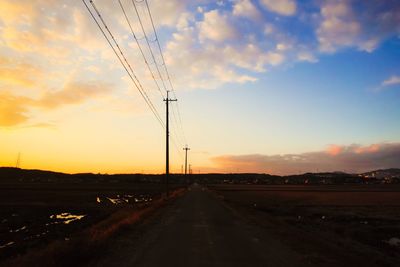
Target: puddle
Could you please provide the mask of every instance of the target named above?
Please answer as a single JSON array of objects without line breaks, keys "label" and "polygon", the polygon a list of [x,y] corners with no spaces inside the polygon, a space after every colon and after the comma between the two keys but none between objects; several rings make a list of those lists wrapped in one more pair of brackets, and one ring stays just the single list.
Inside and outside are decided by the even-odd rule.
[{"label": "puddle", "polygon": [[113,204],[120,204],[125,202],[124,200],[117,198],[109,198],[107,197],[108,200]]},{"label": "puddle", "polygon": [[9,230],[10,233],[16,233],[24,230],[28,228],[25,226],[22,227],[15,230]]},{"label": "puddle", "polygon": [[[54,219],[63,220],[61,221],[52,223],[55,224],[59,223],[68,224],[74,221],[79,220],[85,217],[87,215],[76,215],[69,213],[62,213],[60,214],[52,215],[51,214],[50,219]],[[45,224],[48,225],[50,224]]]},{"label": "puddle", "polygon": [[5,248],[14,244],[16,242],[8,242],[7,244],[3,245],[0,246],[0,250],[1,249]]},{"label": "puddle", "polygon": [[136,197],[132,195],[117,195],[117,197],[116,198],[106,197],[111,203],[115,205],[128,203],[137,203],[148,202],[152,201],[152,198],[148,196],[142,196],[144,195],[136,196]]}]

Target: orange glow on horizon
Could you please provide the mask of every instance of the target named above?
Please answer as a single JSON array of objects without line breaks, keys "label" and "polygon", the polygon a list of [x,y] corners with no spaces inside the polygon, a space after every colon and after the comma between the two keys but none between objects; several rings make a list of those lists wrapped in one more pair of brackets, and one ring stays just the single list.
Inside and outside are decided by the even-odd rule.
[{"label": "orange glow on horizon", "polygon": [[327,150],[327,153],[333,156],[335,156],[341,153],[343,149],[341,146],[335,145],[330,145]]}]

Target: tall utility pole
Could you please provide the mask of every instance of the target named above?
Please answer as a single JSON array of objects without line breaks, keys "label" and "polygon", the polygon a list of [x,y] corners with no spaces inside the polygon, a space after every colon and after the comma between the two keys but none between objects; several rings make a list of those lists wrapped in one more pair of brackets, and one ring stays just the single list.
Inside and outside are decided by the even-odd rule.
[{"label": "tall utility pole", "polygon": [[189,149],[190,151],[190,148],[188,148],[187,144],[185,148],[182,149],[185,150],[185,175],[187,175],[187,154]]},{"label": "tall utility pole", "polygon": [[21,154],[19,151],[16,163],[16,168],[20,168],[20,164]]},{"label": "tall utility pole", "polygon": [[164,100],[166,103],[166,174],[165,178],[166,192],[168,198],[169,192],[168,186],[169,180],[169,102],[172,101],[177,101],[177,99],[169,99],[169,91],[167,91],[167,96]]}]

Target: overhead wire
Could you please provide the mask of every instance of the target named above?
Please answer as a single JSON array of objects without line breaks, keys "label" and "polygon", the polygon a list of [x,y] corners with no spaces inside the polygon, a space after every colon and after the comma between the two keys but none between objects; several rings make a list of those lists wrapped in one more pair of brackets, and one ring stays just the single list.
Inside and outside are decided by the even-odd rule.
[{"label": "overhead wire", "polygon": [[[145,2],[147,10],[150,20],[155,37],[155,39],[157,42],[158,49],[161,56],[162,61],[162,65],[163,65],[172,91],[175,98],[176,98],[176,95],[174,87],[172,83],[168,69],[166,65],[159,40],[156,29],[155,28],[153,17],[152,17],[148,2],[147,0],[141,0]],[[180,122],[180,128],[185,142],[187,145],[187,142],[183,127],[182,119],[178,102],[176,104],[179,122]],[[131,1],[135,1],[137,0],[133,0]]]},{"label": "overhead wire", "polygon": [[[158,111],[147,94],[141,83],[124,54],[114,36],[101,15],[93,0],[89,1],[99,19],[96,19],[94,14],[87,4],[85,0],[82,0],[83,3],[110,46],[130,78],[161,126],[165,129],[165,125]],[[153,21],[148,4],[146,0],[136,1],[138,0],[131,0],[134,7],[145,39],[153,60],[160,78],[163,85],[164,90],[168,91],[152,49],[149,42],[157,42],[158,47],[167,77],[174,96],[176,99],[176,95],[167,69]],[[140,3],[145,2],[155,36],[155,40],[149,40],[148,36],[145,30],[135,3]],[[120,0],[118,0],[119,3],[132,34],[133,35],[138,47],[156,85],[158,90],[164,99],[164,96],[159,85],[156,80],[155,76],[152,71],[148,61],[139,42],[139,38],[135,34],[124,7]],[[181,130],[184,143],[187,143],[183,130],[182,121],[178,106],[177,109],[179,116],[179,123],[178,122],[173,108],[171,109],[174,118],[175,126]],[[182,151],[177,146],[175,138],[171,135],[171,139],[177,152],[181,159],[183,159]],[[104,28],[100,25],[99,20],[103,23]],[[180,144],[182,140],[177,139]],[[180,135],[174,133],[177,137]],[[109,40],[111,36],[112,41]],[[180,127],[176,126],[179,124]],[[105,33],[107,32],[109,36]]]},{"label": "overhead wire", "polygon": [[[138,47],[145,63],[153,79],[158,90],[163,98],[165,98],[164,95],[161,90],[160,86],[159,86],[148,62],[142,48],[134,31],[131,24],[121,0],[118,0],[120,6],[128,25]],[[155,61],[153,62],[156,64],[157,64]],[[144,38],[147,38],[145,35]],[[145,0],[141,0],[143,1]]]},{"label": "overhead wire", "polygon": [[[136,5],[136,4],[145,1],[143,0],[139,2],[135,0],[131,0],[133,6],[141,29],[143,34],[146,41],[147,46],[151,56],[152,60],[155,64],[156,69],[164,89],[167,93],[168,89],[164,82],[164,80],[156,60],[156,58],[152,48],[150,44],[151,40],[149,40],[149,36],[146,31],[144,26],[143,21]],[[182,150],[178,149],[176,143],[178,141],[182,147],[183,145],[180,140],[179,135],[175,132],[171,132],[171,138],[178,153],[182,157]],[[147,60],[144,54],[142,49],[140,48],[141,53],[144,60],[148,67],[154,81],[161,92],[161,90],[151,70]],[[171,105],[172,116],[177,126],[178,124],[176,120],[176,116],[174,110],[173,105]],[[131,26],[130,22],[127,23],[130,25],[131,32],[135,38],[135,35],[132,27]],[[153,40],[158,42],[158,38],[155,33],[155,39]],[[126,15],[126,11],[123,11],[127,21],[129,21]],[[118,0],[122,9],[124,9],[122,3]],[[173,134],[177,136],[177,139],[173,138]],[[174,96],[176,99],[176,95],[174,91]],[[138,46],[141,45],[136,41]],[[163,60],[163,64],[165,65],[165,61]],[[180,128],[182,129],[182,125]]]},{"label": "overhead wire", "polygon": [[[101,22],[113,41],[116,47],[114,46],[96,18],[92,11],[87,4],[85,0],[82,0],[85,6],[89,12],[91,16],[100,30],[115,54],[130,78],[150,109],[162,127],[165,128],[165,126],[157,110],[151,100],[148,96],[134,72],[132,68],[121,49],[106,23],[102,17],[99,11],[96,6],[92,0],[88,1],[92,4],[93,9],[99,18]],[[118,53],[115,48],[119,51],[120,55]]]},{"label": "overhead wire", "polygon": [[[144,34],[146,42],[147,45],[154,63],[155,63],[156,68],[160,79],[165,90],[166,91],[168,91],[166,87],[162,76],[158,66],[152,49],[150,45],[148,36],[144,28],[142,20],[139,13],[135,2],[137,1],[133,0],[132,1],[132,3],[138,19],[143,34]],[[157,37],[157,35],[155,39],[158,43]],[[176,96],[175,97],[176,99]]]}]

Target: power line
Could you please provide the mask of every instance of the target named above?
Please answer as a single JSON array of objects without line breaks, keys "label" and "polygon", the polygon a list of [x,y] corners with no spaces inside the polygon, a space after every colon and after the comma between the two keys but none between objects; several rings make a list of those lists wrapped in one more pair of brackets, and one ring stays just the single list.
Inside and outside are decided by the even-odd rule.
[{"label": "power line", "polygon": [[[138,3],[145,1],[143,0],[141,1],[131,0],[143,34],[149,51],[156,68],[158,74],[160,78],[165,91],[167,91],[167,89],[162,76],[161,72],[159,68],[152,48],[151,48],[148,34],[146,32],[143,22],[136,5],[135,2]],[[118,0],[122,9],[132,34],[134,37],[144,60],[159,91],[162,92],[150,67],[142,48],[137,40],[130,22],[126,14],[126,12],[120,0]],[[171,105],[172,116],[174,120],[177,127],[176,131],[181,130],[184,143],[188,143],[186,141],[180,116],[179,117],[180,125],[177,120],[174,105]],[[155,40],[159,45],[158,38],[156,32],[154,32],[155,36]],[[165,66],[165,62],[160,49],[160,53],[163,61],[164,68]],[[180,143],[181,142],[178,134],[176,132],[175,134]],[[175,99],[176,97],[175,91],[174,95]],[[178,148],[177,151],[181,151]]]},{"label": "power line", "polygon": [[[137,46],[139,49],[145,63],[155,83],[158,90],[163,98],[164,98],[164,94],[162,93],[161,89],[158,84],[152,70],[151,69],[150,65],[147,60],[145,55],[139,42],[138,39],[135,34],[131,24],[124,7],[120,0],[118,0],[120,6],[127,22],[129,26],[131,32],[136,42]],[[144,38],[147,38],[145,34]]]},{"label": "power line", "polygon": [[[92,11],[87,4],[85,0],[82,0],[85,6],[89,12],[91,16],[100,30],[110,46],[132,81],[139,92],[162,127],[165,128],[164,124],[157,110],[151,101],[141,84],[134,72],[132,68],[118,44],[106,23],[102,17],[99,11],[92,0],[90,2],[95,12],[99,18],[103,25],[106,30],[112,39],[116,47],[116,48],[113,45],[106,33],[101,26],[99,22],[94,15]],[[116,50],[117,49],[120,54]]]},{"label": "power line", "polygon": [[[167,89],[162,76],[159,68],[157,64],[153,50],[149,42],[149,36],[146,32],[145,28],[143,24],[143,21],[138,11],[137,7],[138,6],[134,3],[139,1],[132,0],[133,5],[143,34],[145,38],[147,45],[149,51],[154,62],[163,86],[167,92]],[[183,144],[187,143],[184,130],[183,129],[183,125],[178,103],[176,103],[176,108],[174,105],[171,106],[172,116],[174,120],[177,127],[176,131],[177,139],[180,139],[179,135],[177,132],[181,131],[181,136],[183,140]],[[147,12],[149,16],[153,30],[155,38],[154,40],[157,42],[158,49],[162,60],[162,64],[164,67],[170,86],[175,98],[176,96],[166,65],[162,52],[158,37],[150,11],[147,1],[144,0],[139,2],[145,1],[146,3]],[[176,112],[178,115],[179,123],[178,122]],[[175,113],[175,108],[177,109]]]},{"label": "power line", "polygon": [[[162,65],[163,65],[171,88],[172,94],[173,92],[175,99],[176,97],[175,90],[170,77],[169,72],[166,65],[164,57],[162,51],[158,36],[155,28],[154,23],[149,6],[147,0],[141,0],[145,2],[146,6],[150,19],[153,30],[155,37],[155,41],[156,39],[158,47],[161,57],[162,61]],[[180,122],[182,134],[186,143],[187,143],[186,140],[183,128],[182,120],[178,103],[175,104],[177,104],[177,108],[178,116]]]},{"label": "power line", "polygon": [[135,74],[131,66],[124,55],[117,42],[110,30],[109,28],[100,14],[93,1],[91,0],[90,1],[93,7],[103,24],[107,31],[110,35],[116,46],[121,55],[128,66],[131,72],[137,83],[137,84],[135,83],[136,87],[138,84],[143,94],[148,100],[150,104],[150,105],[154,110],[159,118],[162,121],[159,115],[157,110],[154,106],[150,99],[146,93],[139,80]]},{"label": "power line", "polygon": [[[135,1],[135,0],[130,1],[132,2],[134,8],[143,33],[145,37],[146,43],[150,52],[152,58],[154,62],[159,76],[165,91],[168,91],[166,87],[160,71],[153,52],[150,45],[147,34],[145,30],[139,13],[136,6]],[[155,34],[155,40],[158,42],[157,36]],[[176,96],[174,93],[174,97],[176,98]]]},{"label": "power line", "polygon": [[176,108],[178,115],[179,123],[177,122],[175,113],[174,109],[174,105],[172,105],[172,113],[175,121],[178,126],[176,127],[179,127],[182,133],[183,143],[183,144],[187,144],[187,142],[183,128],[183,126],[179,110],[179,106],[177,102],[176,103]]},{"label": "power line", "polygon": [[[107,24],[101,15],[100,12],[92,0],[89,1],[92,7],[91,10],[85,0],[82,0],[88,11],[110,46],[133,83],[160,124],[165,129],[166,127],[162,120],[158,111],[147,94],[139,80],[114,36]],[[162,83],[166,92],[168,92],[161,73],[157,63],[152,49],[150,45],[150,41],[154,42],[157,41],[163,64],[167,74],[172,91],[173,89],[172,84],[167,71],[161,49],[151,16],[151,14],[149,13],[152,24],[155,35],[154,41],[150,40],[145,30],[138,11],[134,2],[139,3],[145,1],[145,0],[138,1],[132,0],[132,2],[139,20],[147,45],[152,56],[153,61],[156,67]],[[144,60],[162,97],[163,95],[160,86],[158,84],[145,55],[137,37],[134,32],[126,11],[120,0],[118,1],[120,6],[133,36],[134,36],[136,42]],[[173,106],[172,111],[177,129],[179,124],[182,132],[184,141],[186,141],[183,130],[182,121],[179,113],[179,119],[180,125],[177,121]],[[171,139],[179,156],[180,156],[183,161],[182,151],[178,147],[172,135]],[[146,0],[148,12],[150,11]],[[173,92],[176,99],[176,96],[174,90]],[[177,133],[176,137],[180,137]],[[95,14],[97,15],[98,19],[96,18]]]}]

